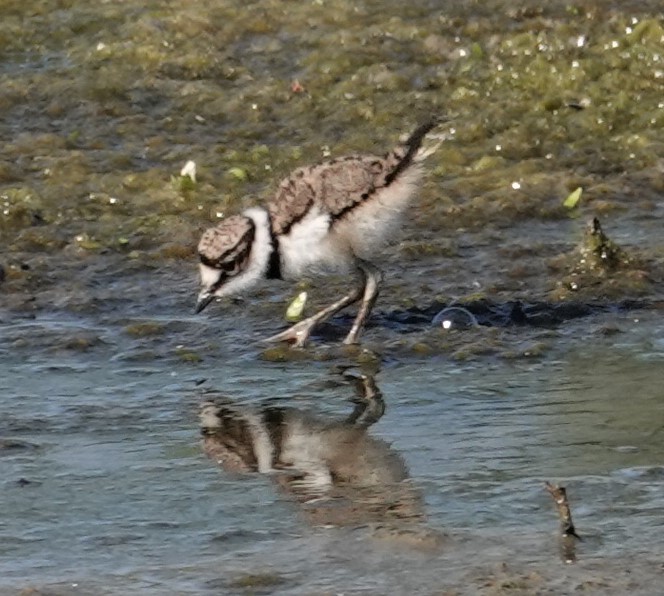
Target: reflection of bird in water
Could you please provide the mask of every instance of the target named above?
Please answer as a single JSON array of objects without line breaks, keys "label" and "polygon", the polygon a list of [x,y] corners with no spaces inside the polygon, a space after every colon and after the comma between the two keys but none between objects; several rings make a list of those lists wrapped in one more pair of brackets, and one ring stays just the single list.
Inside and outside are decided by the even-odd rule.
[{"label": "reflection of bird in water", "polygon": [[[270,473],[279,487],[301,504],[306,518],[314,525],[357,526],[368,524],[416,523],[425,521],[421,497],[409,478],[404,460],[387,443],[368,434],[367,429],[382,417],[386,406],[372,377],[363,377],[356,380],[358,392],[353,412],[344,420],[330,421],[293,408],[266,406],[254,410],[239,406],[227,400],[204,403],[200,415],[205,452],[227,471]],[[423,534],[422,539],[431,540]]]}]

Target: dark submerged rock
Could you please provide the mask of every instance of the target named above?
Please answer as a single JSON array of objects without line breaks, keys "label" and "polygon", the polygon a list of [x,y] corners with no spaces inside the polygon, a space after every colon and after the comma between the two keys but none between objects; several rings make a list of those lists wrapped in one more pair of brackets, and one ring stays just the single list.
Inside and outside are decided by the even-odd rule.
[{"label": "dark submerged rock", "polygon": [[38,449],[38,445],[23,440],[4,438],[0,438],[0,455],[5,455],[22,451],[32,451]]}]

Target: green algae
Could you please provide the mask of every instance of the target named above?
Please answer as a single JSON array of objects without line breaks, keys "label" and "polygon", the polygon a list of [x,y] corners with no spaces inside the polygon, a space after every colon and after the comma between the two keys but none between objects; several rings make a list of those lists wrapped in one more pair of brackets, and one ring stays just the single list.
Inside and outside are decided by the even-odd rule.
[{"label": "green algae", "polygon": [[61,350],[77,352],[86,352],[90,350],[101,343],[101,341],[97,336],[90,334],[83,335],[76,335],[64,338],[61,339],[58,343],[57,349]]},{"label": "green algae", "polygon": [[300,350],[292,348],[285,344],[283,345],[272,346],[263,350],[260,354],[261,359],[267,362],[296,362],[309,359],[309,357],[304,350]]},{"label": "green algae", "polygon": [[625,295],[633,297],[646,295],[652,290],[651,265],[643,258],[624,249],[608,237],[602,228],[599,220],[596,216],[587,225],[581,243],[570,253],[561,255],[551,260],[550,265],[553,270],[562,270],[562,275],[553,294],[554,299],[565,299],[573,295],[603,297],[614,299]]},{"label": "green algae", "polygon": [[203,361],[203,357],[197,352],[193,350],[184,347],[178,346],[175,351],[176,356],[181,362],[191,364],[197,364]]},{"label": "green algae", "polygon": [[[122,254],[138,264],[195,260],[195,246],[200,229],[269,195],[289,169],[331,154],[384,151],[417,122],[433,113],[455,116],[441,131],[448,138],[428,163],[415,224],[434,233],[401,246],[398,257],[406,262],[446,261],[467,256],[449,233],[516,227],[528,222],[566,222],[571,214],[561,203],[576,187],[584,187],[583,202],[573,209],[583,215],[612,213],[630,222],[651,211],[662,191],[660,167],[664,110],[661,98],[663,20],[656,4],[591,6],[555,2],[539,8],[495,2],[482,5],[463,3],[432,12],[428,6],[370,1],[362,5],[342,0],[284,6],[272,0],[259,0],[249,12],[236,0],[209,5],[161,0],[148,6],[133,2],[90,5],[76,0],[60,3],[56,12],[43,0],[4,3],[0,31],[0,103],[4,144],[0,150],[0,249],[8,264],[38,255],[67,259]],[[177,173],[188,159],[200,166],[196,182]],[[509,268],[515,281],[527,271],[524,264]],[[537,279],[540,290],[548,280]]]},{"label": "green algae", "polygon": [[587,227],[583,242],[580,248],[580,261],[576,268],[577,272],[593,272],[610,273],[620,268],[625,268],[629,266],[633,263],[633,259],[626,254],[620,247],[605,234],[601,226],[598,218],[594,218]]},{"label": "green algae", "polygon": [[159,323],[147,321],[147,322],[134,323],[126,326],[124,329],[125,333],[133,337],[139,338],[165,334],[164,325]]},{"label": "green algae", "polygon": [[537,359],[547,354],[552,347],[550,342],[542,341],[531,342],[518,346],[518,349],[508,349],[502,352],[501,356],[506,359]]},{"label": "green algae", "polygon": [[231,581],[229,585],[232,589],[247,591],[252,594],[254,590],[263,591],[267,589],[271,589],[286,583],[286,578],[282,575],[270,572],[257,572],[253,573],[248,573],[238,576]]},{"label": "green algae", "polygon": [[[178,176],[171,176],[171,183],[176,190],[180,193],[186,196],[188,192],[193,191],[196,187],[196,182],[188,175],[180,175]],[[127,184],[123,180],[123,183],[127,188]]]}]

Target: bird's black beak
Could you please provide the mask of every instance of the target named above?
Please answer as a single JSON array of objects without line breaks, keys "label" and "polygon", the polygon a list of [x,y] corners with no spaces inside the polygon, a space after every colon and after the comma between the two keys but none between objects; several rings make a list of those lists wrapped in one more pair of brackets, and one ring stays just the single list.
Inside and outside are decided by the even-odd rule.
[{"label": "bird's black beak", "polygon": [[206,292],[202,292],[199,296],[198,300],[195,307],[195,314],[202,312],[215,298],[214,294],[211,294]]}]

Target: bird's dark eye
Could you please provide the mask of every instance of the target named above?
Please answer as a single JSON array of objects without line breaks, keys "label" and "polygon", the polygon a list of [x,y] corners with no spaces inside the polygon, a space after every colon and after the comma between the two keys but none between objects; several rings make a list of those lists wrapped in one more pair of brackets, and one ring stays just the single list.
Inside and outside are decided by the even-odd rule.
[{"label": "bird's dark eye", "polygon": [[216,260],[212,259],[201,253],[199,253],[199,258],[201,263],[206,266],[215,269],[220,269],[219,264]]},{"label": "bird's dark eye", "polygon": [[235,260],[219,264],[219,268],[229,277],[232,277],[236,275],[240,272],[240,263],[236,260]]}]

